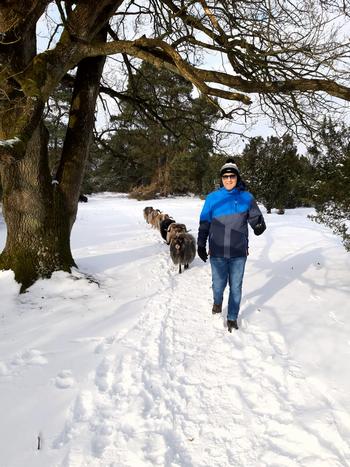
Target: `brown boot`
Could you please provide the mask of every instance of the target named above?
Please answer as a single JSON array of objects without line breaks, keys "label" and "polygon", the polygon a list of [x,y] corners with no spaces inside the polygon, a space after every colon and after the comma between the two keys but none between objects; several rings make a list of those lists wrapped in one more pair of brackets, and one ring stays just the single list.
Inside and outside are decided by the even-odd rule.
[{"label": "brown boot", "polygon": [[212,314],[216,314],[221,313],[222,309],[222,305],[220,304],[213,304],[212,310]]}]

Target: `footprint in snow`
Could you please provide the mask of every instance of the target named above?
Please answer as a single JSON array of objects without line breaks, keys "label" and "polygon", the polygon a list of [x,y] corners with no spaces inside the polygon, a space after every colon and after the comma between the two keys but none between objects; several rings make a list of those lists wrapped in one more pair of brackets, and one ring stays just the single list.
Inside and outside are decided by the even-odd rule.
[{"label": "footprint in snow", "polygon": [[113,378],[113,375],[111,369],[112,365],[112,361],[111,357],[107,358],[106,356],[99,365],[96,370],[95,377],[95,383],[98,388],[101,392],[105,392],[109,390],[111,386]]},{"label": "footprint in snow", "polygon": [[35,349],[31,349],[25,351],[21,353],[17,353],[11,363],[15,366],[38,365],[45,365],[49,362],[48,361],[43,355],[41,351]]},{"label": "footprint in snow", "polygon": [[94,409],[93,397],[90,391],[84,390],[78,394],[76,398],[73,410],[73,418],[74,422],[85,422],[89,420],[92,416]]},{"label": "footprint in snow", "polygon": [[59,373],[58,374],[55,379],[55,383],[56,387],[60,389],[64,389],[72,387],[75,383],[75,381],[70,370],[64,370]]},{"label": "footprint in snow", "polygon": [[111,438],[114,431],[113,426],[106,424],[108,423],[104,423],[99,426],[95,427],[95,432],[91,442],[92,451],[95,457],[101,457],[106,449],[112,442]]},{"label": "footprint in snow", "polygon": [[114,335],[104,338],[95,348],[94,353],[99,354],[108,351],[113,345],[113,344],[117,342],[121,339],[128,333],[128,329],[122,329]]},{"label": "footprint in snow", "polygon": [[112,345],[114,343],[115,337],[113,336],[109,336],[111,337],[104,338],[102,342],[97,345],[94,352],[97,354],[102,353],[109,349]]}]

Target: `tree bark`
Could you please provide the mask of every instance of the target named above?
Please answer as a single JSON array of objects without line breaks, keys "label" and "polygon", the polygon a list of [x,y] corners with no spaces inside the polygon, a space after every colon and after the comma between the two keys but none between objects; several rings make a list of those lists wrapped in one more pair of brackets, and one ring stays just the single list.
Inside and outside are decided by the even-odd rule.
[{"label": "tree bark", "polygon": [[56,187],[52,185],[49,171],[47,155],[47,145],[48,137],[46,129],[42,122],[34,133],[28,145],[25,156],[20,162],[3,166],[1,172],[3,191],[3,212],[7,227],[7,238],[5,247],[0,257],[0,269],[10,269],[14,271],[16,280],[22,284],[22,292],[40,277],[49,277],[55,270],[62,270],[69,271],[74,264],[70,249],[70,227],[62,197]]}]

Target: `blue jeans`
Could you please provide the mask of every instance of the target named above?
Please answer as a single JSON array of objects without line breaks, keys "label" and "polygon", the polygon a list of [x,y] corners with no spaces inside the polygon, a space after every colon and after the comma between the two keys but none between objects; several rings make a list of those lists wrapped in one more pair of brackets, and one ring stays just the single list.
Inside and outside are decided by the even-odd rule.
[{"label": "blue jeans", "polygon": [[227,320],[236,320],[238,316],[240,306],[242,291],[242,286],[243,278],[247,257],[243,257],[226,258],[222,257],[210,257],[211,268],[212,272],[212,286],[214,302],[216,304],[222,304],[224,291],[228,281],[229,283],[229,296]]}]

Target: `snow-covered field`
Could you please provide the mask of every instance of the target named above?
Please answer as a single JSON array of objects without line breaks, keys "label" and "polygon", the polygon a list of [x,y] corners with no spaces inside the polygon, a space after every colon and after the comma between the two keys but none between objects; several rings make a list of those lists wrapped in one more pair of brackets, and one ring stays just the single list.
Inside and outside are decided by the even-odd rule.
[{"label": "snow-covered field", "polygon": [[[224,317],[211,316],[210,266],[196,258],[189,270],[180,275],[171,263],[167,247],[158,233],[145,223],[141,210],[147,205],[160,208],[188,226],[196,236],[199,213],[203,202],[197,198],[177,198],[146,202],[130,200],[121,195],[101,194],[80,205],[78,218],[73,232],[72,245],[79,269],[71,275],[59,272],[50,280],[39,281],[22,296],[11,272],[0,272],[0,467],[136,467],[140,466],[199,467],[337,467],[350,465],[350,257],[329,230],[307,220],[308,209],[288,210],[284,216],[266,215],[268,229],[262,237],[250,236],[250,255],[247,263],[239,331],[228,334]],[[0,220],[0,247],[5,243],[5,226]],[[90,274],[92,280],[87,280],[83,272]]]}]

